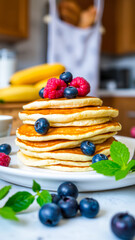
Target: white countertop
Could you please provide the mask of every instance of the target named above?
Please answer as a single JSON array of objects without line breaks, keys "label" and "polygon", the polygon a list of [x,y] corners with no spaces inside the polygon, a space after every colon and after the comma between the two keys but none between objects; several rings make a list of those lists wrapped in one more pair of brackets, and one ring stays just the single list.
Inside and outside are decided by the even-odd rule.
[{"label": "white countertop", "polygon": [[121,97],[135,97],[135,89],[117,89],[111,90],[103,89],[99,89],[97,95],[100,97],[110,97],[114,96]]},{"label": "white countertop", "polygon": [[[18,222],[11,221],[0,218],[0,239],[7,240],[69,240],[118,240],[111,231],[110,226],[110,220],[114,214],[121,211],[126,213],[126,211],[135,216],[134,206],[135,198],[135,186],[130,187],[111,191],[80,194],[79,200],[84,197],[88,196],[97,199],[100,205],[100,212],[97,218],[93,219],[89,219],[79,216],[79,215],[75,218],[67,220],[62,220],[58,226],[54,227],[47,227],[41,224],[38,218],[38,212],[39,208],[36,202],[24,213],[18,214],[20,221]],[[31,192],[31,189],[13,185],[13,186],[8,197],[13,194],[17,191],[21,191],[25,190]],[[0,189],[4,186],[10,184],[0,180]],[[0,208],[5,203],[6,197],[5,200],[0,201]]]}]

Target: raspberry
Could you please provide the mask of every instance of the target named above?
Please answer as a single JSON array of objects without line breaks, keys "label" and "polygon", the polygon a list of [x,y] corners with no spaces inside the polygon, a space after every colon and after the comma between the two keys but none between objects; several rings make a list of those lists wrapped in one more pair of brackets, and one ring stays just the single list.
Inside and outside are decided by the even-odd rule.
[{"label": "raspberry", "polygon": [[63,80],[54,78],[50,78],[52,79],[49,79],[45,88],[44,89],[43,97],[45,98],[54,99],[60,98],[64,96],[64,90],[67,86],[67,85]]},{"label": "raspberry", "polygon": [[8,167],[11,159],[9,156],[4,153],[0,153],[0,166],[3,166]]},{"label": "raspberry", "polygon": [[75,78],[71,81],[70,86],[72,86],[76,88],[77,88],[78,92],[78,96],[82,97],[87,95],[90,91],[90,85],[84,78],[80,77],[77,77]]}]

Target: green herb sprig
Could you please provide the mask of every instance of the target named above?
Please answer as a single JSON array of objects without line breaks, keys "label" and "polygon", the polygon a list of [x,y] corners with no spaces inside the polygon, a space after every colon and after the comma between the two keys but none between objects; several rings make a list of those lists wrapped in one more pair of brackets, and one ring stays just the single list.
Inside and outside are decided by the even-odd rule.
[{"label": "green herb sprig", "polygon": [[135,171],[135,160],[131,159],[133,160],[129,161],[130,155],[129,151],[126,145],[120,142],[115,141],[111,144],[110,151],[110,155],[112,160],[103,160],[93,164],[91,166],[96,172],[102,174],[106,176],[115,176],[115,179],[118,180],[125,178],[128,174],[130,172]]},{"label": "green herb sprig", "polygon": [[[34,201],[36,198],[37,203],[41,206],[40,207],[47,203],[48,203],[52,202],[52,198],[50,193],[46,190],[41,191],[41,187],[34,179],[33,182],[32,190],[37,194],[34,194],[34,195],[26,191],[20,191],[16,193],[10,197],[2,208],[0,208],[0,216],[6,219],[14,220],[17,221],[19,220],[16,214],[22,211],[27,209]],[[12,186],[10,185],[8,186],[6,186],[1,189],[0,190],[0,200],[1,200],[5,197],[6,197],[10,190]]]}]

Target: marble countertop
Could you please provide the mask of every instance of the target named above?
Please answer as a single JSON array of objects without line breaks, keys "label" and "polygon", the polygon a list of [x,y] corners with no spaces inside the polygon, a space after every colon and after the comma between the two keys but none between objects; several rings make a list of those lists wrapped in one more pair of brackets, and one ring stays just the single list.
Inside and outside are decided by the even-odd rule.
[{"label": "marble countertop", "polygon": [[[70,240],[97,240],[101,239],[106,240],[118,240],[111,231],[110,226],[110,220],[114,214],[121,211],[126,213],[126,211],[135,216],[134,205],[135,207],[135,186],[130,187],[116,190],[100,192],[80,194],[79,200],[84,197],[92,197],[98,200],[100,207],[100,212],[96,219],[89,219],[79,216],[79,215],[75,218],[67,220],[62,220],[58,226],[53,228],[44,226],[40,222],[38,218],[38,212],[39,208],[36,202],[27,210],[23,213],[19,214],[18,215],[20,221],[18,222],[11,221],[0,218],[0,239],[9,240],[25,240]],[[25,190],[31,192],[31,189],[13,185],[8,197],[16,192]],[[4,186],[10,184],[0,180],[0,189]],[[5,200],[0,201],[0,207],[2,207],[5,202],[7,197],[6,196]]]},{"label": "marble countertop", "polygon": [[135,97],[135,89],[117,89],[111,90],[103,89],[99,89],[97,95],[100,97],[110,97],[114,96],[121,97]]}]

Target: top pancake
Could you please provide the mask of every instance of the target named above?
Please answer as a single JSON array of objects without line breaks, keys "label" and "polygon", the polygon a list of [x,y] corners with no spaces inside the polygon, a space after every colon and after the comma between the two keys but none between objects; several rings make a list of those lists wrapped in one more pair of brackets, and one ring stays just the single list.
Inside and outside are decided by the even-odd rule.
[{"label": "top pancake", "polygon": [[90,97],[86,96],[88,97],[79,97],[72,99],[61,98],[57,99],[40,99],[25,105],[23,107],[25,110],[36,109],[55,108],[75,108],[87,106],[101,106],[102,104],[102,100],[98,98],[94,97]]}]

